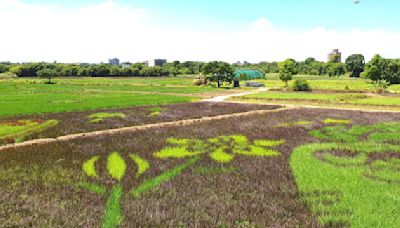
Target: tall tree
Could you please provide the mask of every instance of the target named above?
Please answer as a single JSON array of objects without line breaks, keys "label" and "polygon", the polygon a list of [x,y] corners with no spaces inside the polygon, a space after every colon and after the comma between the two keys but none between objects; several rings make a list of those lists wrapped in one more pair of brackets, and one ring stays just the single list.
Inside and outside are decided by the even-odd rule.
[{"label": "tall tree", "polygon": [[297,74],[297,65],[295,60],[291,59],[287,59],[284,61],[279,63],[278,65],[279,73],[279,79],[286,83],[286,87],[288,87],[288,82],[292,80],[294,74]]},{"label": "tall tree", "polygon": [[362,76],[365,78],[372,80],[373,82],[377,82],[383,79],[383,74],[385,67],[385,59],[384,59],[379,55],[375,55],[367,65],[366,64],[365,70]]},{"label": "tall tree", "polygon": [[213,82],[217,82],[218,87],[220,87],[222,82],[232,82],[234,78],[234,71],[230,64],[223,62],[218,61],[214,61],[206,64],[203,69],[203,73],[209,81]]},{"label": "tall tree", "polygon": [[363,55],[361,54],[354,54],[350,56],[345,60],[345,66],[347,71],[351,73],[350,77],[360,77],[361,73],[364,71],[365,63],[365,59]]}]

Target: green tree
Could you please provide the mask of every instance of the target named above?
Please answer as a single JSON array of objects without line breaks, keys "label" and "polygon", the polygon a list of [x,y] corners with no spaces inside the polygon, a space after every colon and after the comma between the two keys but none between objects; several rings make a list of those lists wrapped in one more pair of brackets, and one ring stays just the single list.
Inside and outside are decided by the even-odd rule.
[{"label": "green tree", "polygon": [[10,66],[6,64],[1,64],[0,62],[0,73],[4,73],[9,71],[10,67]]},{"label": "green tree", "polygon": [[381,75],[377,66],[373,65],[368,65],[370,66],[367,66],[364,72],[363,71],[362,77],[372,80],[375,84],[376,83],[380,80],[381,80]]},{"label": "green tree", "polygon": [[227,82],[231,83],[234,79],[234,71],[230,64],[223,62],[218,61],[214,61],[208,63],[204,66],[203,73],[209,81],[213,82],[217,82],[219,88],[222,82]]},{"label": "green tree", "polygon": [[37,73],[38,77],[45,78],[49,79],[47,80],[49,81],[45,84],[54,84],[51,81],[52,78],[55,77],[59,76],[60,74],[56,70],[49,68],[44,68],[44,69],[37,71]]},{"label": "green tree", "polygon": [[339,76],[344,75],[346,71],[345,68],[344,64],[339,62],[329,62],[327,65],[327,71],[328,75],[332,77],[333,76]]},{"label": "green tree", "polygon": [[360,77],[361,73],[364,71],[365,63],[365,59],[363,55],[361,54],[354,54],[350,56],[345,60],[345,65],[347,72],[349,72],[352,74],[349,76],[354,77]]},{"label": "green tree", "polygon": [[287,59],[284,61],[279,63],[278,65],[279,73],[279,79],[286,83],[286,87],[288,87],[288,82],[292,80],[293,79],[293,75],[297,74],[298,71],[297,70],[296,61],[292,59]]},{"label": "green tree", "polygon": [[375,55],[367,65],[366,64],[365,70],[362,75],[362,77],[372,80],[375,84],[376,83],[384,78],[383,76],[386,63],[385,64],[385,59],[384,59],[379,55]]}]

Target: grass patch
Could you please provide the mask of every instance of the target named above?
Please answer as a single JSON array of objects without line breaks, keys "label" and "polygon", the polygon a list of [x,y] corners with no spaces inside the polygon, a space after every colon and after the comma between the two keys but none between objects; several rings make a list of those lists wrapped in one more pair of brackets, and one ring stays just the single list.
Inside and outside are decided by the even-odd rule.
[{"label": "grass patch", "polygon": [[90,123],[98,123],[102,122],[106,119],[111,118],[124,118],[127,116],[123,113],[111,113],[102,112],[98,113],[95,113],[88,116],[89,120],[90,118]]},{"label": "grass patch", "polygon": [[326,124],[350,124],[351,122],[351,120],[347,120],[333,119],[329,118],[322,121],[322,122]]},{"label": "grass patch", "polygon": [[[316,91],[329,91],[352,92],[372,92],[376,90],[376,86],[369,81],[361,78],[337,77],[320,76],[304,75],[294,75],[293,80],[289,82],[289,86],[293,88],[294,80],[299,79],[307,80],[309,83],[311,88]],[[276,74],[268,74],[268,75],[266,80],[256,80],[259,82],[264,83],[267,87],[279,89],[283,89],[286,84],[279,80],[279,76]]]},{"label": "grass patch", "polygon": [[400,107],[400,97],[391,95],[374,95],[358,93],[313,93],[291,92],[265,92],[261,93],[253,94],[239,97],[234,97],[231,99],[240,100],[249,100],[271,102],[286,102],[292,104],[300,104],[341,105],[366,106],[389,107]]},{"label": "grass patch", "polygon": [[[57,84],[53,85],[48,85],[40,84],[40,81],[19,79],[15,80],[0,80],[0,116],[11,116],[46,113],[65,112],[102,109],[111,108],[117,108],[148,105],[159,105],[177,103],[190,102],[197,99],[189,96],[180,96],[179,94],[188,94],[206,92],[211,91],[211,88],[205,89],[190,87],[171,87],[167,86],[133,85],[125,85],[117,80],[112,81],[108,84],[105,82],[98,82],[95,80],[73,79],[62,79],[56,80]],[[170,93],[178,94],[172,96]]]},{"label": "grass patch", "polygon": [[5,143],[21,142],[29,135],[41,132],[49,128],[56,126],[59,122],[56,120],[50,120],[43,122],[39,121],[27,120],[19,120],[17,121],[1,123],[0,124],[0,145],[2,140],[4,144]]},{"label": "grass patch", "polygon": [[[400,133],[400,123],[379,123],[379,124],[364,126],[358,125],[348,128],[343,126],[327,127],[321,130],[313,130],[312,135],[335,143],[320,143],[301,146],[293,151],[290,162],[298,187],[304,199],[318,219],[321,224],[325,226],[376,227],[399,227],[400,219],[392,215],[400,212],[398,205],[399,195],[400,146],[396,144],[388,144],[383,142],[393,140],[390,133],[395,132]],[[380,135],[377,142],[376,135]]]},{"label": "grass patch", "polygon": [[151,111],[150,116],[159,116],[164,109],[160,107],[151,107],[150,110]]}]

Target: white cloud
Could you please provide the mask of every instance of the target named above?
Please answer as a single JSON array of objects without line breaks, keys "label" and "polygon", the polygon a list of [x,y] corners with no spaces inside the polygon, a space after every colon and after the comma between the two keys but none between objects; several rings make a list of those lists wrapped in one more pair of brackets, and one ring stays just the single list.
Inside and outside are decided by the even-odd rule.
[{"label": "white cloud", "polygon": [[252,28],[257,30],[260,29],[265,29],[270,28],[271,24],[272,26],[271,20],[270,22],[267,18],[263,17],[261,18],[260,18],[254,22],[253,22],[251,26],[252,26]]},{"label": "white cloud", "polygon": [[192,28],[177,28],[173,26],[161,26],[155,13],[147,9],[138,9],[111,1],[89,5],[76,9],[64,9],[57,5],[36,5],[24,4],[17,0],[0,0],[0,19],[2,23],[0,41],[0,61],[8,60],[13,61],[52,61],[56,60],[60,62],[94,62],[107,61],[108,58],[117,57],[125,61],[139,61],[151,58],[163,58],[185,60],[222,60],[233,62],[246,60],[254,62],[263,61],[281,60],[290,57],[300,60],[312,56],[325,61],[327,53],[334,48],[339,48],[345,56],[355,53],[363,53],[369,60],[375,53],[379,53],[386,57],[399,57],[400,49],[398,42],[400,38],[400,33],[381,30],[361,30],[343,31],[329,30],[322,27],[306,30],[292,30],[279,28],[276,24],[272,24],[265,18],[261,18],[245,26],[238,26],[237,32],[227,31],[222,27],[220,32],[210,31],[197,31]]}]

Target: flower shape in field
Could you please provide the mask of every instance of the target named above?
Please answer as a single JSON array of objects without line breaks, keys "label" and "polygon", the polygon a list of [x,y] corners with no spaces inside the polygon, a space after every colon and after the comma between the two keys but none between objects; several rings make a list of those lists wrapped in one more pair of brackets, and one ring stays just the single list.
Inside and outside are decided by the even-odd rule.
[{"label": "flower shape in field", "polygon": [[[125,174],[126,168],[126,163],[124,159],[120,155],[118,152],[113,152],[108,156],[107,161],[107,170],[110,177],[117,181],[121,181]],[[149,162],[139,156],[134,154],[130,154],[129,156],[133,162],[137,167],[136,179],[143,174],[150,168]],[[85,174],[89,177],[98,178],[98,174],[97,174],[95,166],[96,162],[100,159],[100,156],[95,156],[84,162],[82,168]]]},{"label": "flower shape in field", "polygon": [[230,163],[237,155],[252,156],[276,156],[280,154],[279,152],[270,148],[284,144],[285,140],[255,140],[252,144],[248,141],[247,137],[239,135],[234,135],[230,136],[222,136],[206,140],[188,139],[181,139],[169,138],[167,141],[169,145],[160,151],[155,153],[154,156],[158,158],[183,158],[197,156],[204,154],[208,154],[211,159],[220,163]]},{"label": "flower shape in field", "polygon": [[[106,168],[110,177],[118,183],[113,186],[110,196],[108,197],[103,223],[103,227],[117,227],[122,220],[122,213],[120,203],[121,198],[123,194],[123,187],[121,181],[125,174],[127,166],[125,161],[118,152],[112,152],[107,158]],[[95,179],[99,178],[95,167],[97,162],[100,158],[100,156],[94,156],[83,163],[82,167],[83,171],[87,176]],[[149,163],[144,159],[139,156],[134,154],[130,154],[129,156],[133,162],[137,167],[136,178],[138,178],[147,171],[150,167]],[[103,186],[87,182],[84,182],[80,185],[87,190],[99,194],[103,194],[107,192],[107,189]]]}]

